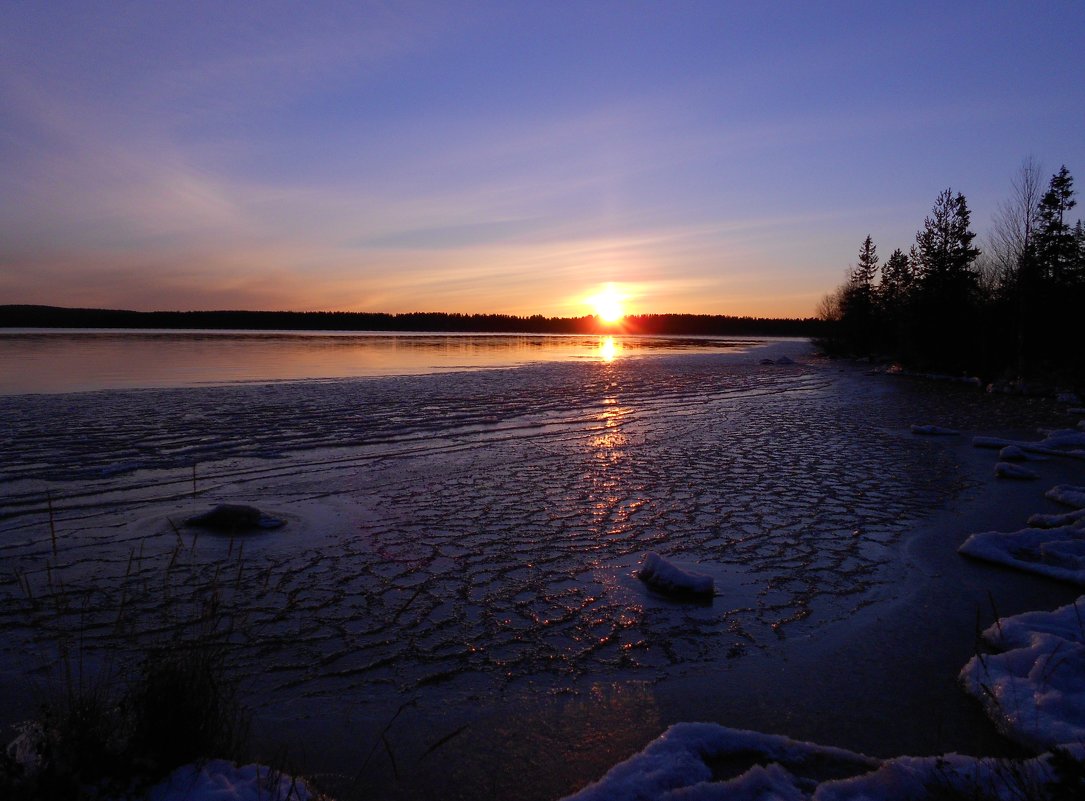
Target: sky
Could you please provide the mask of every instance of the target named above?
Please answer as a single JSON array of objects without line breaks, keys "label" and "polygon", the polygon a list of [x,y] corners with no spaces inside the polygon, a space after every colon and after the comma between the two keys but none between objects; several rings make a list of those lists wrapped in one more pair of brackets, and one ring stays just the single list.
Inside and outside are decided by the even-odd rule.
[{"label": "sky", "polygon": [[964,192],[981,242],[1022,161],[1031,156],[1049,176],[1064,164],[1085,181],[1085,2],[714,2],[569,0],[477,2],[301,2],[6,0],[0,5],[0,302],[148,310],[259,309],[583,315],[608,283],[628,313],[684,313],[805,317],[843,279],[868,233],[884,259],[896,247],[907,250],[942,189]]}]

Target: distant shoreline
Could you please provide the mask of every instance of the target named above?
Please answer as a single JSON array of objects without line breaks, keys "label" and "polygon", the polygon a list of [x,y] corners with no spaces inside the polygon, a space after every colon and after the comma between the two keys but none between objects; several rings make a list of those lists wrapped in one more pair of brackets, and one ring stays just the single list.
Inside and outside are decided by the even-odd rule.
[{"label": "distant shoreline", "polygon": [[467,314],[436,312],[397,313],[253,311],[228,310],[212,311],[142,311],[75,308],[34,305],[0,305],[0,328],[161,329],[191,330],[195,329],[305,331],[358,331],[482,333],[717,335],[736,335],[814,337],[824,334],[824,323],[817,319],[764,318],[689,314],[662,314],[628,315],[618,324],[607,324],[592,316],[564,318],[535,315],[527,317],[499,314]]}]

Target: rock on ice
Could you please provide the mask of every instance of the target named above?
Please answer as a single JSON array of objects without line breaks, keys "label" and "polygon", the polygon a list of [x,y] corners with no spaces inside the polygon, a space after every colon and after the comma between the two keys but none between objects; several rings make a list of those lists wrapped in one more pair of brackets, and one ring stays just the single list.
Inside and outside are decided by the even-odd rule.
[{"label": "rock on ice", "polygon": [[652,588],[664,594],[680,596],[711,597],[714,592],[714,583],[711,576],[683,570],[654,552],[649,552],[643,558],[637,576]]},{"label": "rock on ice", "polygon": [[186,519],[184,525],[200,527],[223,533],[243,533],[247,531],[275,529],[286,525],[284,520],[266,515],[255,507],[235,504],[221,504],[206,512]]}]

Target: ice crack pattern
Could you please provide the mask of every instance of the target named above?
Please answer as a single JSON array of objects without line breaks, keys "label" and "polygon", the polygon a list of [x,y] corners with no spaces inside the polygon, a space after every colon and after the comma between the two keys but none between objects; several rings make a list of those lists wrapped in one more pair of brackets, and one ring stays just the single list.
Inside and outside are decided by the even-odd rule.
[{"label": "ice crack pattern", "polygon": [[[102,651],[146,640],[176,625],[162,586],[176,598],[213,576],[233,619],[234,667],[251,688],[271,697],[363,698],[389,693],[477,691],[520,681],[562,682],[589,675],[649,680],[740,656],[799,630],[840,618],[881,597],[895,572],[900,532],[943,500],[956,475],[938,445],[906,434],[915,419],[940,419],[959,428],[991,422],[1001,400],[947,401],[943,393],[812,365],[773,367],[725,363],[706,355],[595,364],[547,364],[508,370],[390,379],[0,398],[5,422],[0,551],[11,568],[0,580],[3,661],[10,666],[44,633],[79,628],[85,644]],[[285,530],[236,541],[172,529],[188,510],[224,501],[251,503],[290,518]],[[679,604],[653,595],[632,577],[637,561],[648,549],[714,577],[718,594],[710,605]],[[59,544],[52,556],[49,504]]]}]

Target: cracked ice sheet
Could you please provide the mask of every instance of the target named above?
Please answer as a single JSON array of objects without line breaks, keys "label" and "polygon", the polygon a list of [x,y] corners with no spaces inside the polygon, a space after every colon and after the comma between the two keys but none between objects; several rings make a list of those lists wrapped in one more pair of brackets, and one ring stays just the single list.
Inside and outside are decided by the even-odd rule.
[{"label": "cracked ice sheet", "polygon": [[[221,502],[247,503],[289,521],[283,529],[237,541],[183,531],[185,557],[170,568],[178,583],[189,587],[228,564],[230,600],[251,628],[239,633],[234,670],[259,691],[275,696],[362,699],[457,685],[468,691],[532,676],[560,680],[586,676],[653,680],[768,644],[813,616],[842,618],[887,590],[898,536],[947,494],[931,476],[952,476],[952,461],[933,445],[899,442],[896,434],[915,404],[875,404],[885,389],[804,365],[769,371],[693,356],[597,364],[543,365],[513,370],[363,381],[1,398],[15,433],[5,454],[0,552],[38,594],[49,586],[50,528],[43,487],[49,488],[59,537],[59,572],[71,597],[90,591],[86,643],[105,652],[121,597],[135,620],[157,620],[164,608],[152,592],[125,593],[126,574],[153,588],[179,542],[170,523]],[[722,592],[706,610],[652,599],[634,575],[637,560],[648,550],[716,579]],[[19,604],[0,604],[0,649],[21,664],[28,634]],[[131,473],[113,473],[109,466],[135,461],[146,466]],[[24,594],[11,577],[0,588],[4,599]],[[894,482],[869,486],[865,475],[894,476]],[[930,398],[930,414],[942,418],[939,398]]]},{"label": "cracked ice sheet", "polygon": [[977,654],[961,669],[960,680],[965,690],[979,700],[992,720],[1006,736],[1036,751],[1085,742],[1085,628],[1082,615],[1085,610],[1084,597],[1051,612],[1031,612],[1001,619],[983,632],[984,639],[1004,652],[995,654]]},{"label": "cracked ice sheet", "polygon": [[[922,801],[941,791],[952,797],[979,797],[993,799],[1020,799],[1021,790],[1048,782],[1055,777],[1046,756],[1014,763],[951,754],[941,757],[899,757],[882,761],[846,750],[705,723],[680,723],[672,726],[643,750],[611,769],[603,778],[568,797],[564,801],[779,801]],[[1068,748],[1079,760],[1085,753],[1085,748],[1078,744]]]}]

